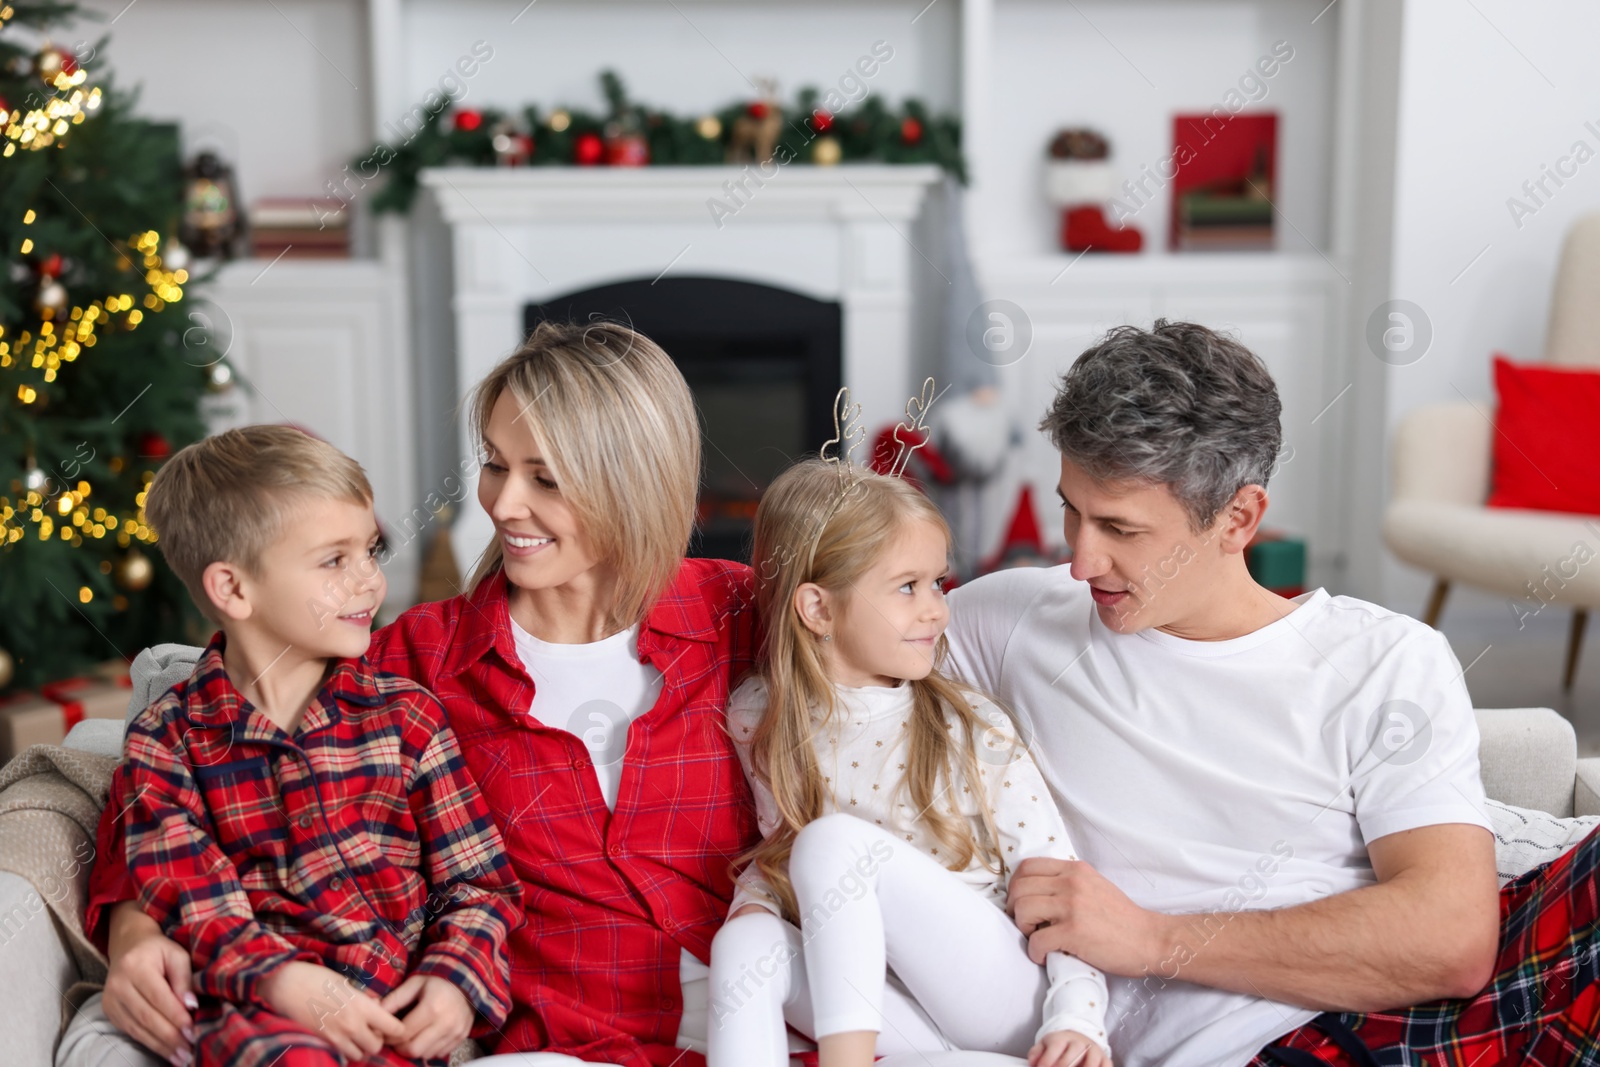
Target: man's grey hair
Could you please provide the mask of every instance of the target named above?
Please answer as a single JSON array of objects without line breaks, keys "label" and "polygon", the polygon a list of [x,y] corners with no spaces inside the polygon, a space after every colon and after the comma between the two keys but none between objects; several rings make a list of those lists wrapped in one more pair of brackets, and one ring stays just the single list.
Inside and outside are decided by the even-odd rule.
[{"label": "man's grey hair", "polygon": [[1133,326],[1116,327],[1080,356],[1060,380],[1058,392],[1040,427],[1064,456],[1100,482],[1130,481],[1166,485],[1188,512],[1193,530],[1204,530],[1241,487],[1252,484],[1266,486],[1282,445],[1281,402],[1273,379],[1262,361],[1236,340],[1198,324],[1157,319],[1149,331]]}]

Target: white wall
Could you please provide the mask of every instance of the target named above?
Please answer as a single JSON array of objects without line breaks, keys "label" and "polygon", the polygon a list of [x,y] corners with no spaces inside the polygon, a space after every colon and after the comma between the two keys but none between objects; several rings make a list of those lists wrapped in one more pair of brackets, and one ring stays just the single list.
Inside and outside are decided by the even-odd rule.
[{"label": "white wall", "polygon": [[[1600,8],[1588,0],[1554,0],[1532,5],[1506,0],[1407,0],[1403,32],[1389,297],[1411,300],[1423,308],[1434,329],[1432,348],[1414,365],[1389,368],[1381,431],[1389,434],[1404,415],[1421,404],[1470,398],[1492,415],[1491,354],[1499,350],[1519,360],[1536,361],[1541,357],[1552,281],[1563,232],[1573,217],[1600,209],[1600,158],[1592,160],[1561,188],[1518,226],[1507,209],[1508,197],[1527,198],[1520,188],[1582,140],[1598,155],[1600,122],[1600,73],[1592,52],[1600,34]],[[1381,579],[1382,599],[1399,610],[1419,611],[1428,580],[1385,555]]]},{"label": "white wall", "polygon": [[102,54],[84,64],[92,70],[110,69],[119,85],[142,85],[139,112],[148,118],[181,122],[185,158],[209,147],[234,164],[244,205],[262,197],[313,196],[370,140],[371,79],[365,33],[364,0],[126,0],[86,0],[80,5],[100,18],[81,18],[63,47],[110,36]]},{"label": "white wall", "polygon": [[867,84],[871,90],[897,103],[906,96],[919,96],[936,111],[956,110],[956,3],[936,4],[913,23],[914,7],[884,1],[795,3],[701,1],[579,3],[572,0],[542,0],[525,8],[523,0],[409,0],[404,6],[404,93],[408,106],[417,102],[476,40],[486,41],[496,54],[468,84],[469,100],[479,106],[562,105],[604,111],[597,73],[608,66],[619,73],[632,99],[678,113],[695,114],[755,96],[751,83],[764,76],[777,79],[779,99],[788,101],[806,84],[827,92],[881,39],[895,52]]}]

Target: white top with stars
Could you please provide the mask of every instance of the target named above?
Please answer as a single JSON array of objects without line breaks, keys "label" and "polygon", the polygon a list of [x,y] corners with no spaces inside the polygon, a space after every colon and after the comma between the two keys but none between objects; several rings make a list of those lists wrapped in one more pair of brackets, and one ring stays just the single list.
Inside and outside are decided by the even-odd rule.
[{"label": "white top with stars", "polygon": [[[917,818],[908,794],[899,788],[905,769],[913,690],[905,685],[894,687],[836,687],[836,721],[817,730],[815,741],[818,764],[824,778],[824,814],[843,811],[880,825],[944,866],[947,862],[932,834]],[[1003,910],[1010,878],[1020,860],[1039,856],[1070,860],[1078,858],[1044,780],[1004,710],[975,696],[973,705],[989,726],[978,737],[978,767],[987,796],[977,796],[965,784],[957,791],[940,791],[938,802],[972,820],[977,833],[980,802],[988,808],[998,833],[1004,870],[997,874],[975,857],[956,877]],[[1092,1037],[1109,1052],[1105,1028],[1106,982],[1102,973],[1070,955],[1053,951],[1047,958],[1050,985],[1039,1035],[1068,1028]],[[729,696],[728,725],[755,799],[759,826],[763,835],[773,832],[779,822],[775,799],[769,788],[752,774],[750,743],[766,707],[765,681],[752,675]],[[741,875],[730,912],[750,903],[776,912],[761,876],[752,869]],[[950,729],[959,729],[954,715],[946,715]]]}]

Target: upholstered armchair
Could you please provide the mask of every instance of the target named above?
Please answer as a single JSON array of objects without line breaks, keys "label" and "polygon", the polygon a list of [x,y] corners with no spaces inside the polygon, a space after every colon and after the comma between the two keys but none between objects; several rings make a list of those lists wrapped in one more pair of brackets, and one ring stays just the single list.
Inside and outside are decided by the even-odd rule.
[{"label": "upholstered armchair", "polygon": [[[1572,609],[1572,619],[1562,684],[1570,689],[1575,676],[1589,609],[1600,607],[1600,516],[1487,507],[1495,429],[1492,405],[1465,401],[1421,407],[1403,419],[1392,444],[1393,494],[1382,525],[1385,542],[1397,557],[1436,576],[1423,621],[1436,625],[1451,584],[1457,582],[1507,596],[1508,614],[1520,621],[1547,610]],[[1565,238],[1555,283],[1543,362],[1556,365],[1600,365],[1600,216],[1599,212],[1576,220]]]}]

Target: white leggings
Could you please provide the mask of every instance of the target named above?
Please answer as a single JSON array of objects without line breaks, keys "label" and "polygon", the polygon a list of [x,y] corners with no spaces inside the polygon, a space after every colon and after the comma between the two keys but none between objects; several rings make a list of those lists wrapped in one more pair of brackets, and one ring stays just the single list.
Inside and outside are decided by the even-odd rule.
[{"label": "white leggings", "polygon": [[[965,1049],[1025,1056],[1040,1024],[1048,981],[1045,969],[1028,959],[1025,938],[1005,913],[935,861],[879,827],[840,812],[816,820],[800,831],[791,854],[790,873],[802,919],[801,931],[770,916],[745,916],[726,925],[713,942],[709,1067],[777,1067],[788,1062],[781,1044],[784,1019],[811,1038],[853,1031],[878,1031],[878,1051]],[[911,1001],[886,983],[886,967],[904,984]]]}]

